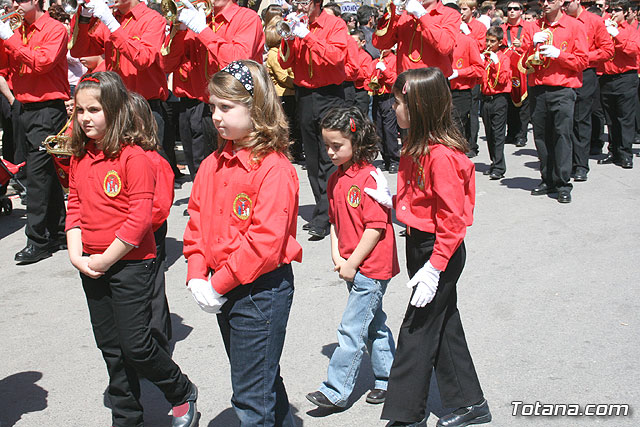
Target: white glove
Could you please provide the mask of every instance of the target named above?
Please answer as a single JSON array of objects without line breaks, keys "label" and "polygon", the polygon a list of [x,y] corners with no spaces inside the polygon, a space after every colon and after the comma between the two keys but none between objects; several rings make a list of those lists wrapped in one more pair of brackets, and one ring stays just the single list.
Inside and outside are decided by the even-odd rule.
[{"label": "white glove", "polygon": [[198,34],[205,29],[207,25],[206,20],[206,16],[204,12],[195,8],[195,7],[191,2],[187,1],[182,1],[183,7],[178,16],[178,20],[195,33]]},{"label": "white glove", "polygon": [[494,64],[498,64],[499,63],[499,59],[498,55],[494,52],[490,52],[489,54],[489,58]]},{"label": "white glove", "polygon": [[375,68],[383,72],[386,70],[386,66],[384,62],[380,61],[379,60],[376,64]]},{"label": "white glove", "polygon": [[441,272],[431,265],[429,260],[421,269],[420,268],[407,284],[407,287],[411,288],[416,287],[415,291],[410,303],[412,305],[419,308],[423,307],[432,301],[436,293],[438,287],[439,279]]},{"label": "white glove", "polygon": [[93,9],[88,7],[88,5],[85,0],[85,2],[81,4],[79,4],[80,10],[80,15],[83,17],[87,18],[91,18],[93,15]]},{"label": "white glove", "polygon": [[292,34],[297,37],[303,39],[310,31],[306,23],[301,22],[300,20],[297,20],[292,22],[293,25],[292,30]]},{"label": "white glove", "polygon": [[472,34],[471,33],[471,31],[467,23],[463,22],[461,22],[460,27],[461,32],[466,35]]},{"label": "white glove", "polygon": [[201,279],[191,279],[188,283],[188,287],[190,290],[194,299],[203,311],[214,314],[220,313],[220,307],[228,300],[226,298],[215,291],[209,281]]},{"label": "white glove", "polygon": [[549,37],[549,33],[544,31],[540,31],[542,32],[536,32],[533,36],[533,45],[543,43],[547,41]]},{"label": "white glove", "polygon": [[545,57],[555,59],[559,57],[560,53],[560,49],[552,45],[544,45],[540,47],[540,54]]},{"label": "white glove", "polygon": [[92,0],[85,7],[92,10],[92,14],[103,22],[112,33],[117,30],[120,26],[119,22],[115,18],[112,13],[105,0]]},{"label": "white glove", "polygon": [[418,0],[408,0],[406,4],[405,9],[408,13],[413,15],[417,18],[419,19],[420,18],[427,13],[426,9],[423,6]]},{"label": "white glove", "polygon": [[458,75],[459,75],[457,70],[455,69],[453,69],[452,73],[448,78],[448,80],[452,80],[458,77]]},{"label": "white glove", "polygon": [[376,168],[376,172],[372,171],[370,172],[371,176],[375,179],[377,185],[377,189],[365,188],[364,190],[367,194],[383,206],[391,209],[393,206],[393,202],[388,185],[387,181],[382,172],[379,168]]},{"label": "white glove", "polygon": [[609,34],[613,37],[615,38],[619,34],[619,30],[615,27],[611,26],[607,26],[606,29]]},{"label": "white glove", "polygon": [[4,40],[6,40],[10,38],[14,33],[11,29],[9,23],[7,22],[1,22],[0,20],[0,38]]},{"label": "white glove", "polygon": [[610,19],[606,19],[604,22],[606,27],[613,26],[615,25],[613,21]]},{"label": "white glove", "polygon": [[393,0],[393,4],[394,4],[396,8],[396,12],[402,13],[403,12],[406,5],[404,0]]}]

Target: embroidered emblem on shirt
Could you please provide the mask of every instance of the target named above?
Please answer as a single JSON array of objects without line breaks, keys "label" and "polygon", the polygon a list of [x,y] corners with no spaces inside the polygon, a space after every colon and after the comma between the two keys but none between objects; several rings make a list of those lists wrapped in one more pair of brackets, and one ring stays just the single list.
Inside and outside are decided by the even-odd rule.
[{"label": "embroidered emblem on shirt", "polygon": [[563,41],[561,44],[560,48],[562,51],[566,51],[568,46],[568,42],[567,41]]},{"label": "embroidered emblem on shirt", "polygon": [[463,58],[459,58],[456,63],[456,68],[460,69],[463,68]]},{"label": "embroidered emblem on shirt", "polygon": [[350,206],[354,208],[358,207],[361,201],[361,191],[359,187],[355,185],[352,185],[349,190],[347,196],[347,200]]},{"label": "embroidered emblem on shirt", "polygon": [[121,179],[116,171],[110,169],[107,173],[104,179],[103,186],[104,191],[106,195],[112,198],[116,197],[120,193],[122,186]]},{"label": "embroidered emblem on shirt", "polygon": [[416,181],[417,185],[420,189],[420,190],[424,190],[425,186],[425,181],[424,170],[422,166],[418,166],[416,170],[415,183]]},{"label": "embroidered emblem on shirt", "polygon": [[66,175],[63,169],[62,168],[58,168],[58,175],[61,179],[65,179],[66,177]]},{"label": "embroidered emblem on shirt", "polygon": [[244,193],[239,193],[236,197],[233,203],[233,212],[238,218],[242,220],[246,220],[250,217],[252,205],[252,202],[248,195]]},{"label": "embroidered emblem on shirt", "polygon": [[516,87],[520,87],[520,82],[519,78],[515,77],[512,77],[512,86],[518,88]]}]

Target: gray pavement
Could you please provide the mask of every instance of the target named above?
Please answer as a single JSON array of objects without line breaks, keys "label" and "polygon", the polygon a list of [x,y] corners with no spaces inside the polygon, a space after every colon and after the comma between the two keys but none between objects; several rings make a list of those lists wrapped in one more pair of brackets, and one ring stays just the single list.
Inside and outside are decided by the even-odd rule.
[{"label": "gray pavement", "polygon": [[[592,158],[588,182],[575,184],[572,204],[562,205],[547,196],[533,197],[528,192],[538,183],[537,160],[530,133],[527,147],[506,146],[507,174],[501,181],[490,181],[481,173],[489,164],[485,141],[476,162],[477,201],[474,222],[467,235],[467,263],[458,286],[459,304],[469,345],[496,426],[530,425],[535,426],[640,426],[640,370],[638,365],[640,313],[639,261],[640,158],[632,171],[611,165],[596,165]],[[110,426],[110,412],[103,399],[108,374],[94,342],[79,277],[63,251],[32,266],[16,266],[12,256],[24,246],[24,207],[14,199],[14,214],[0,219],[0,339],[0,426]],[[332,270],[328,239],[312,243],[301,229],[312,210],[312,196],[305,172],[298,167],[301,188],[300,197],[299,240],[304,250],[302,264],[295,264],[296,289],[282,362],[282,373],[299,426],[385,426],[379,418],[382,407],[367,404],[364,398],[373,381],[367,355],[349,409],[331,415],[314,408],[303,396],[316,389],[325,378],[328,361],[337,341],[336,330],[348,295],[344,284]],[[169,220],[167,293],[173,316],[175,344],[174,358],[199,388],[200,427],[238,426],[229,400],[231,395],[228,365],[215,318],[199,309],[184,286],[187,268],[181,253],[181,241],[187,218],[183,216],[191,183],[178,190]],[[631,405],[630,417],[512,417],[512,401],[578,404],[618,403]],[[391,281],[384,303],[390,328],[396,335],[409,297],[404,266],[404,241],[398,237],[402,273]],[[152,384],[143,385],[146,426],[169,426],[169,406]],[[443,413],[434,382],[431,389],[429,426],[433,427]],[[388,176],[394,189],[396,176]]]}]

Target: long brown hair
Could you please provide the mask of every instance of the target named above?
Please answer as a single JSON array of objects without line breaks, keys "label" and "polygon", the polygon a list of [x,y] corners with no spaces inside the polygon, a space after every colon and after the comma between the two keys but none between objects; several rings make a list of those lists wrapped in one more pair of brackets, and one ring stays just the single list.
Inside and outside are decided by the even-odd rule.
[{"label": "long brown hair", "polygon": [[[245,144],[239,148],[250,148],[252,160],[258,162],[268,154],[272,152],[279,152],[288,157],[289,137],[289,129],[287,119],[275,90],[273,83],[265,67],[252,60],[243,60],[239,61],[249,68],[253,82],[253,97],[249,92],[233,75],[224,71],[219,71],[212,77],[208,87],[210,94],[220,98],[243,104],[249,109],[253,127]],[[223,150],[226,142],[223,138],[218,135],[218,153]]]},{"label": "long brown hair", "polygon": [[407,70],[399,75],[393,87],[394,95],[403,100],[409,113],[410,123],[408,135],[403,143],[402,154],[412,157],[417,161],[423,156],[429,153],[429,145],[436,144],[441,144],[465,153],[470,149],[468,143],[460,132],[453,119],[452,112],[453,107],[451,94],[445,77],[440,69],[435,67]]},{"label": "long brown hair", "polygon": [[[107,126],[105,135],[102,140],[102,150],[107,158],[111,158],[117,156],[123,146],[135,144],[132,137],[133,119],[129,98],[129,94],[120,77],[115,72],[108,71],[86,74],[76,86],[75,97],[83,90],[94,90],[98,92],[97,98],[102,107]],[[85,145],[89,140],[79,124],[76,111],[74,109],[71,148],[74,155],[81,158],[86,152]]]},{"label": "long brown hair", "polygon": [[148,101],[141,95],[135,92],[130,92],[129,95],[133,115],[134,125],[130,136],[135,144],[146,150],[158,150],[158,126]]}]

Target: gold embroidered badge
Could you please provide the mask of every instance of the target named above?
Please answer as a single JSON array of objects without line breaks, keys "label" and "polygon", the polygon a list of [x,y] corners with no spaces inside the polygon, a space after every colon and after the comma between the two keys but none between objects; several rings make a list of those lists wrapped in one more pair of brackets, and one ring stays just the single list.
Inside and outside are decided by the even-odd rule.
[{"label": "gold embroidered badge", "polygon": [[104,191],[106,195],[112,198],[116,197],[120,193],[122,186],[121,179],[118,174],[115,170],[111,170],[107,172],[107,173],[104,179],[103,186]]},{"label": "gold embroidered badge", "polygon": [[416,170],[416,174],[415,181],[418,187],[422,190],[424,190],[425,186],[425,181],[424,170],[422,166],[418,166]]},{"label": "gold embroidered badge", "polygon": [[349,190],[347,196],[347,200],[350,206],[354,208],[358,207],[361,201],[361,191],[358,186],[354,185],[352,185]]},{"label": "gold embroidered badge", "polygon": [[244,193],[239,193],[235,198],[233,205],[233,212],[238,218],[242,220],[246,220],[250,217],[252,206],[252,202],[248,195]]}]

